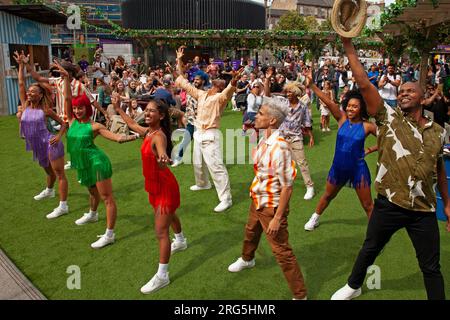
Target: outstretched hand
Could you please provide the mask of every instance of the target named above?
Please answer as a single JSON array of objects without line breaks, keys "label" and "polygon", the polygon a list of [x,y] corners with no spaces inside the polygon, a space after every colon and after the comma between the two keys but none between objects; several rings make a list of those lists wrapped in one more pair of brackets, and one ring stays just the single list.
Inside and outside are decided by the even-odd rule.
[{"label": "outstretched hand", "polygon": [[161,154],[158,158],[157,161],[160,166],[165,166],[171,163],[171,159],[168,157],[166,153]]},{"label": "outstretched hand", "polygon": [[23,49],[19,55],[19,53],[18,51],[14,51],[13,57],[18,64],[27,64],[29,63],[29,59],[30,55],[25,55]]},{"label": "outstretched hand", "polygon": [[234,70],[230,72],[230,73],[232,77],[231,84],[234,86],[236,86],[237,82],[244,71],[244,67],[241,67],[240,69],[236,71]]},{"label": "outstretched hand", "polygon": [[58,70],[61,76],[61,77],[65,78],[69,78],[69,74],[66,69],[64,69],[56,59],[55,59],[51,65],[51,67],[56,67]]},{"label": "outstretched hand", "polygon": [[185,46],[181,46],[176,50],[176,54],[177,58],[176,57],[177,65],[176,70],[181,76],[184,72],[185,66],[183,61],[182,60],[183,56],[184,58],[184,51],[186,47]]},{"label": "outstretched hand", "polygon": [[274,69],[271,67],[270,66],[267,70],[265,75],[266,79],[270,79],[274,74]]},{"label": "outstretched hand", "polygon": [[312,69],[310,68],[308,68],[303,70],[303,74],[306,78],[305,80],[305,84],[309,89],[313,83],[312,78]]},{"label": "outstretched hand", "polygon": [[181,46],[176,50],[177,60],[181,60],[184,56],[184,51],[186,48],[186,46],[182,45],[184,46]]}]

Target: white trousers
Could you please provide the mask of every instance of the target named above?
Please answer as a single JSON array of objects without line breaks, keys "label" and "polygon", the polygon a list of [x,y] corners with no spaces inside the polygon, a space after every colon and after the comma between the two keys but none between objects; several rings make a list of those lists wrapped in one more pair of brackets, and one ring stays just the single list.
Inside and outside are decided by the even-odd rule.
[{"label": "white trousers", "polygon": [[202,187],[207,185],[209,180],[208,171],[212,178],[220,201],[230,200],[232,199],[229,178],[227,170],[223,162],[223,156],[220,145],[220,139],[221,135],[219,129],[210,129],[206,130],[195,130],[194,135],[193,162],[196,185]]}]

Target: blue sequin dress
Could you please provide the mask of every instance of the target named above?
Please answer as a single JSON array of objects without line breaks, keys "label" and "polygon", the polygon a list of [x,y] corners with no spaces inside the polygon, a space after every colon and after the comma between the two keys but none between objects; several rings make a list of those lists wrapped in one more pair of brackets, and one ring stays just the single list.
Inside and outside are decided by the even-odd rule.
[{"label": "blue sequin dress", "polygon": [[363,122],[353,124],[347,119],[339,129],[337,135],[334,159],[327,180],[334,185],[343,185],[347,184],[352,187],[355,188],[370,186],[371,182],[370,172],[364,158],[365,154],[364,145],[366,137]]}]

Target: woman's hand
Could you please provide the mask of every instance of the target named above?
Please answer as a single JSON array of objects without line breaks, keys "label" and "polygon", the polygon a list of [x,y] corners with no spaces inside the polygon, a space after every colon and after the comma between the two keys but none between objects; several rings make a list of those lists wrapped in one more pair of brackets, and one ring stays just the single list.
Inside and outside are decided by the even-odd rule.
[{"label": "woman's hand", "polygon": [[166,153],[164,153],[160,155],[157,160],[158,164],[162,167],[167,166],[170,162],[171,164],[171,159],[168,157]]},{"label": "woman's hand", "polygon": [[54,145],[58,143],[61,139],[61,137],[59,134],[54,136],[49,140],[50,145]]},{"label": "woman's hand", "polygon": [[21,105],[19,106],[18,107],[18,113],[17,111],[16,116],[20,121],[22,116],[24,109]]}]

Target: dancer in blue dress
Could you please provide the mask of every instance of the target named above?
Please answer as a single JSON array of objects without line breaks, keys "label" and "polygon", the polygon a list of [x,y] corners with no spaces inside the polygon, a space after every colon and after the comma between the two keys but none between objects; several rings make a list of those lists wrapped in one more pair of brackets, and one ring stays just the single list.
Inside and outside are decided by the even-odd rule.
[{"label": "dancer in blue dress", "polygon": [[329,204],[336,196],[344,185],[348,185],[354,188],[362,205],[369,219],[373,208],[373,203],[370,186],[371,182],[370,172],[364,159],[365,155],[377,150],[377,147],[371,147],[366,150],[364,148],[365,139],[370,134],[376,135],[376,125],[367,121],[368,117],[365,102],[361,94],[357,91],[349,91],[346,95],[342,103],[343,110],[313,83],[311,75],[311,70],[306,74],[307,80],[307,84],[328,108],[338,123],[338,129],[334,159],[327,180],[325,192],[322,196],[317,206],[315,211],[309,220],[305,225],[305,230],[310,231],[314,230],[319,224],[319,219]]}]

